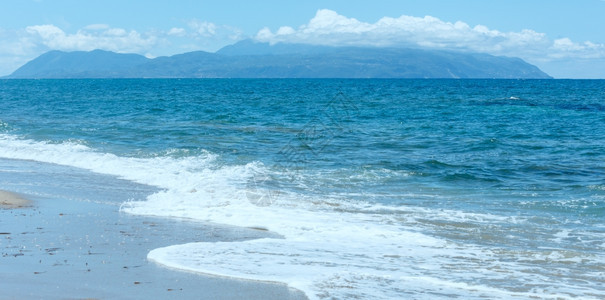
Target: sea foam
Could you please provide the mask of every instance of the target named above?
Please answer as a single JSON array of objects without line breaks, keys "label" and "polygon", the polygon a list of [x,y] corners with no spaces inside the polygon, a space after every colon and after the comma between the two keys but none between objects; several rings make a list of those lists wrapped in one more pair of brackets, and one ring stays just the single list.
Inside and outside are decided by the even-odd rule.
[{"label": "sea foam", "polygon": [[[304,291],[311,299],[356,297],[377,299],[406,298],[427,298],[459,296],[469,299],[495,296],[504,298],[527,297],[560,298],[583,296],[588,298],[601,292],[596,288],[577,287],[573,285],[574,269],[568,281],[565,276],[555,284],[547,277],[549,270],[536,270],[535,265],[562,260],[576,262],[591,258],[579,253],[545,250],[512,251],[504,248],[467,244],[463,245],[451,240],[428,235],[421,230],[422,220],[452,220],[478,223],[524,221],[485,214],[475,214],[452,210],[435,210],[424,208],[389,206],[322,198],[285,190],[273,194],[272,206],[257,206],[249,199],[250,187],[249,182],[256,174],[271,173],[270,169],[258,162],[236,165],[218,163],[216,154],[203,151],[195,156],[122,157],[109,153],[103,153],[76,142],[52,143],[29,140],[6,134],[0,134],[0,157],[33,160],[76,167],[158,187],[162,190],[151,195],[144,201],[131,201],[123,204],[121,210],[127,213],[206,221],[246,227],[264,228],[282,235],[282,239],[262,239],[239,242],[199,242],[154,249],[148,255],[148,259],[162,265],[183,270],[253,280],[281,282]],[[272,193],[256,186],[255,193]],[[602,255],[595,254],[594,260],[602,260]],[[500,282],[495,287],[490,282]]]}]

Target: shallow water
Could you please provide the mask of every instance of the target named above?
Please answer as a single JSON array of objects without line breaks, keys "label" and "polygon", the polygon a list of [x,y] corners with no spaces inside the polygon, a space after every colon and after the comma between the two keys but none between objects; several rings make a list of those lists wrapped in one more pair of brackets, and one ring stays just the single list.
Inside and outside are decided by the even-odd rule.
[{"label": "shallow water", "polygon": [[118,212],[120,204],[128,200],[143,199],[158,189],[109,176],[70,167],[31,161],[0,159],[0,187],[18,192],[32,201],[28,207],[13,209],[0,209],[0,286],[3,299],[172,299],[176,298],[195,299],[305,299],[304,294],[280,285],[212,277],[170,270],[148,261],[145,256],[152,249],[193,240],[210,242],[237,241],[278,236],[270,233],[251,229],[201,222],[132,215]]}]

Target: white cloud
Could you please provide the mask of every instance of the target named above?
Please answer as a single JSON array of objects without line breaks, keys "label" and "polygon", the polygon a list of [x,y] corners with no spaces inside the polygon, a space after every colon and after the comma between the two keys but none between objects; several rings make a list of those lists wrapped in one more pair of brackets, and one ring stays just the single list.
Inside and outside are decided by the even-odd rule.
[{"label": "white cloud", "polygon": [[243,39],[245,34],[238,28],[226,25],[218,25],[211,22],[195,20],[195,19],[188,22],[189,30],[175,30],[173,36],[181,38],[181,49],[184,51],[194,51],[198,50],[215,51],[227,45],[231,44],[235,41]]},{"label": "white cloud", "polygon": [[151,48],[158,42],[158,37],[151,35],[143,35],[134,30],[128,31],[121,28],[109,28],[109,26],[101,26],[97,24],[89,26],[72,34],[66,33],[55,25],[42,25],[29,26],[24,30],[29,34],[28,39],[33,39],[35,43],[41,44],[50,49],[70,51],[79,50],[88,51],[96,49],[100,49],[118,52],[140,52]]},{"label": "white cloud", "polygon": [[211,37],[216,35],[217,33],[217,27],[214,23],[203,21],[194,20],[189,22],[189,25],[191,29],[193,29],[195,34],[204,37]]},{"label": "white cloud", "polygon": [[180,37],[185,36],[186,32],[187,31],[183,28],[172,28],[166,33],[170,36],[175,36]]},{"label": "white cloud", "polygon": [[[217,25],[211,22],[195,20],[192,20],[188,22],[189,27],[191,30],[189,37],[196,39],[204,40],[208,41],[213,40],[231,40],[232,43],[234,39],[235,40],[239,40],[243,38],[243,32],[238,28],[226,25]],[[186,31],[183,29],[178,31],[184,35]]]},{"label": "white cloud", "polygon": [[317,10],[316,15],[306,24],[302,25],[296,29],[289,27],[281,27],[274,33],[268,28],[261,29],[256,35],[255,39],[262,42],[277,43],[282,42],[333,45],[428,47],[432,48],[491,53],[497,55],[507,55],[538,59],[557,59],[575,57],[605,57],[604,44],[597,44],[589,42],[581,43],[575,43],[568,39],[551,40],[544,34],[529,29],[525,29],[519,32],[503,32],[491,29],[483,25],[472,26],[460,21],[454,23],[443,21],[432,16],[418,17],[404,15],[397,18],[384,17],[374,23],[362,22],[354,18],[349,18],[327,9]]},{"label": "white cloud", "polygon": [[279,28],[276,34],[279,35],[286,35],[295,34],[296,32],[292,27],[286,26],[284,26]]},{"label": "white cloud", "polygon": [[581,43],[576,43],[568,38],[563,38],[559,39],[555,39],[553,44],[550,48],[550,57],[554,58],[558,58],[575,57],[586,59],[605,58],[605,44],[596,44],[588,41]]}]

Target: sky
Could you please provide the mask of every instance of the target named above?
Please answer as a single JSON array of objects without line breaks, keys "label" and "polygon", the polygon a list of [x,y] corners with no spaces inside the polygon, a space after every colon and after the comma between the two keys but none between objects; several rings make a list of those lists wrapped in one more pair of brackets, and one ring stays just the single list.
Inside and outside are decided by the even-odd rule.
[{"label": "sky", "polygon": [[519,57],[541,69],[555,78],[605,78],[605,0],[383,0],[361,1],[352,0],[262,1],[225,0],[219,1],[189,0],[155,1],[146,0],[0,0],[0,76],[9,74],[28,61],[50,50],[85,51],[100,49],[124,53],[138,53],[151,58],[200,50],[212,52],[243,39],[253,39],[260,42],[277,43],[283,42],[343,46],[418,47]]}]

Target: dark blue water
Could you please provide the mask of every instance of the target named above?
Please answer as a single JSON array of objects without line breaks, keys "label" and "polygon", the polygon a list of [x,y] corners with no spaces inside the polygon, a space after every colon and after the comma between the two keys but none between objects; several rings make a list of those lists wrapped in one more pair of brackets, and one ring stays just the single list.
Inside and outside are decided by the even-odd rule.
[{"label": "dark blue water", "polygon": [[[42,161],[79,167],[160,187],[167,192],[150,196],[148,203],[135,203],[129,212],[247,225],[251,215],[273,217],[268,211],[285,215],[319,214],[317,222],[256,219],[256,223],[289,236],[302,236],[302,228],[312,228],[313,235],[327,239],[326,231],[313,226],[323,226],[323,214],[366,226],[399,226],[398,230],[422,235],[446,243],[441,246],[416,246],[448,249],[430,258],[415,258],[430,266],[424,270],[408,269],[409,262],[395,262],[395,269],[387,272],[379,266],[388,263],[375,258],[358,269],[336,268],[350,274],[380,269],[378,276],[400,277],[412,273],[416,279],[400,279],[420,287],[413,295],[436,296],[447,280],[444,295],[470,297],[603,296],[605,235],[605,81],[557,80],[285,80],[116,79],[112,80],[0,80],[0,157]],[[313,297],[373,296],[390,298],[398,294],[399,285],[369,278],[355,281],[360,292],[344,292],[334,283],[332,288],[315,283],[299,285]],[[325,248],[359,247],[346,235]],[[271,279],[279,273],[275,267],[253,278]],[[392,241],[385,241],[384,249],[397,249]],[[345,258],[338,256],[325,258],[335,263]],[[478,276],[469,276],[472,268],[479,268]],[[451,276],[451,270],[460,271],[460,277]],[[416,281],[423,276],[439,280]],[[484,263],[471,263],[474,256]],[[463,282],[469,287],[452,287]],[[301,271],[301,278],[313,277]],[[221,268],[216,273],[230,273]]]}]

